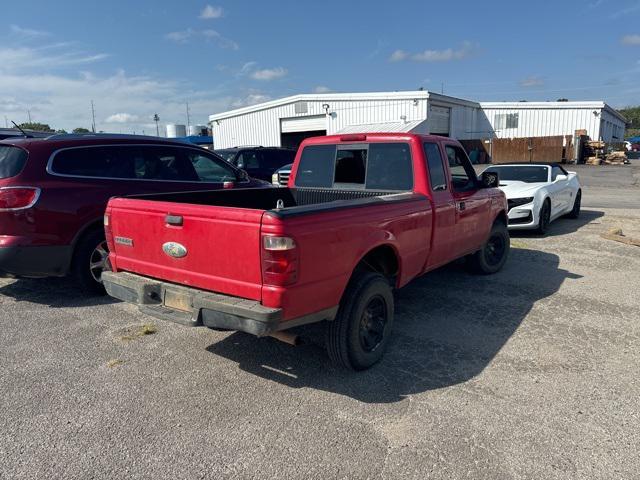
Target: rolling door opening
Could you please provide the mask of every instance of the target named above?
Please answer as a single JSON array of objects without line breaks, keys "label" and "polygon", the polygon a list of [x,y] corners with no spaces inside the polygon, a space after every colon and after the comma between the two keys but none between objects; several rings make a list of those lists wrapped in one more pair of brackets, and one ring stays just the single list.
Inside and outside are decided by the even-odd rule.
[{"label": "rolling door opening", "polygon": [[310,137],[326,135],[326,115],[315,115],[313,116],[286,118],[281,119],[281,147],[297,148],[303,140]]},{"label": "rolling door opening", "polygon": [[430,105],[428,116],[429,132],[434,135],[439,135],[449,137],[450,135],[450,123],[451,109],[447,107],[443,107],[435,105]]}]

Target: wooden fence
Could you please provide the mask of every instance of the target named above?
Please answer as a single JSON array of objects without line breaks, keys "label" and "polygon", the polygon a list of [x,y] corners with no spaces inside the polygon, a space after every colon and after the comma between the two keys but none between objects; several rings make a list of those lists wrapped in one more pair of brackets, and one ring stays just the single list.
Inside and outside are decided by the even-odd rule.
[{"label": "wooden fence", "polygon": [[475,157],[478,163],[484,163],[483,158],[495,164],[510,163],[562,163],[574,159],[573,144],[573,136],[565,136],[538,137],[506,139],[476,140],[461,140],[462,144],[471,157]]}]

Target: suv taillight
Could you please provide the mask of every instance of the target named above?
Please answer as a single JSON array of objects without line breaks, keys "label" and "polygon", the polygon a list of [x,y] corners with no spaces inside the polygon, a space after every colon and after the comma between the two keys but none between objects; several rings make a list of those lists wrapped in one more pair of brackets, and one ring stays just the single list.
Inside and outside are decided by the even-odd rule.
[{"label": "suv taillight", "polygon": [[263,282],[265,285],[282,286],[290,285],[296,282],[298,277],[298,251],[294,240],[290,237],[274,236],[262,236],[262,262]]},{"label": "suv taillight", "polygon": [[31,208],[37,201],[40,195],[40,189],[33,187],[0,187],[0,211],[11,211]]}]

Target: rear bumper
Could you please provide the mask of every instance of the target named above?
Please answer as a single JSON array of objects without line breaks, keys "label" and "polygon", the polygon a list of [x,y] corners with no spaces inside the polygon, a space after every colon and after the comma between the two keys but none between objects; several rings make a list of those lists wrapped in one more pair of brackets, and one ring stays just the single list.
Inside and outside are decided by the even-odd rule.
[{"label": "rear bumper", "polygon": [[67,274],[69,267],[73,250],[71,246],[17,246],[4,246],[0,247],[0,276],[35,277],[63,276]]},{"label": "rear bumper", "polygon": [[104,272],[102,277],[104,285],[109,295],[126,302],[138,305],[143,313],[159,318],[172,321],[186,325],[211,327],[242,331],[259,336],[263,336],[301,323],[290,321],[282,323],[282,309],[264,307],[259,302],[177,285],[126,272]]}]

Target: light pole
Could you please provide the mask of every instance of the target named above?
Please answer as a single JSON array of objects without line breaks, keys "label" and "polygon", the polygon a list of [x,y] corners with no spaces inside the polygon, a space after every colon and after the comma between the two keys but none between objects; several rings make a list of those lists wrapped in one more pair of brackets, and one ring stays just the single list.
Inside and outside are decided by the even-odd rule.
[{"label": "light pole", "polygon": [[158,138],[159,136],[159,128],[158,123],[160,119],[159,115],[157,114],[158,113],[154,114],[153,120],[155,121],[156,125],[156,131]]}]

